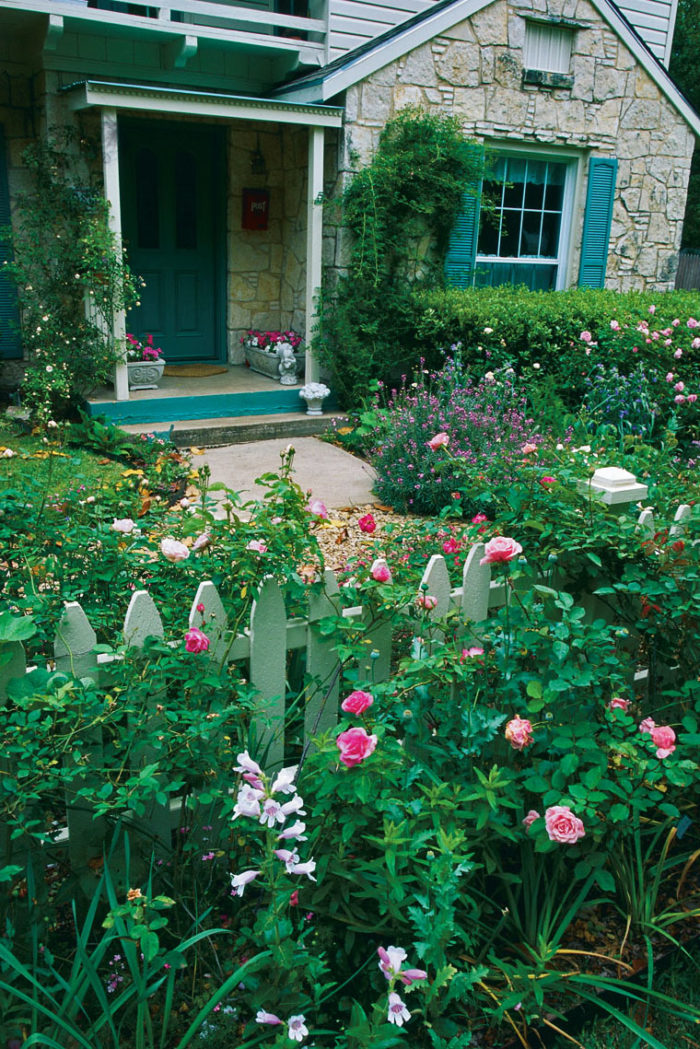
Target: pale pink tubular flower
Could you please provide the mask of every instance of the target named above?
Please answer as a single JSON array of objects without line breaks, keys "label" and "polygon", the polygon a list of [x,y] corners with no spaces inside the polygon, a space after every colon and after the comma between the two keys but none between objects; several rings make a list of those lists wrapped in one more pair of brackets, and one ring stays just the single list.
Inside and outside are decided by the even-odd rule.
[{"label": "pale pink tubular flower", "polygon": [[509,562],[522,553],[522,546],[512,538],[503,536],[496,536],[490,540],[485,546],[485,555],[480,561],[480,565]]},{"label": "pale pink tubular flower", "polygon": [[292,799],[281,806],[281,811],[284,815],[285,818],[293,814],[306,815],[303,805],[304,803],[302,798],[298,795],[294,795]]},{"label": "pale pink tubular flower", "polygon": [[295,1041],[300,1042],[309,1034],[308,1029],[305,1025],[305,1016],[302,1014],[290,1016],[288,1023],[288,1039]]},{"label": "pale pink tubular flower", "polygon": [[541,818],[540,814],[535,810],[531,809],[523,819],[522,824],[528,831],[530,827],[536,820]]},{"label": "pale pink tubular flower", "polygon": [[431,438],[427,443],[431,450],[435,451],[439,448],[444,446],[445,448],[449,443],[450,438],[448,434],[444,432],[440,432]]},{"label": "pale pink tubular flower", "polygon": [[360,715],[375,702],[371,693],[360,690],[355,690],[348,695],[343,701],[340,708],[345,712]]},{"label": "pale pink tubular flower", "polygon": [[407,957],[407,953],[402,947],[390,946],[386,948],[380,946],[377,950],[378,955],[380,959],[379,964],[380,971],[384,974],[385,978],[389,980],[398,976],[403,962]]},{"label": "pale pink tubular flower", "polygon": [[266,826],[270,829],[274,828],[276,821],[281,824],[285,822],[285,815],[279,802],[272,798],[266,798],[262,806],[262,810],[259,819],[260,824]]},{"label": "pale pink tubular flower", "polygon": [[298,765],[282,768],[273,782],[271,789],[271,793],[295,794],[294,780],[298,770]]},{"label": "pale pink tubular flower", "polygon": [[302,862],[297,862],[287,868],[289,872],[293,874],[306,875],[311,880],[315,882],[316,878],[312,876],[316,868],[316,862],[313,860]]},{"label": "pale pink tubular flower", "polygon": [[405,1022],[409,1020],[411,1015],[405,1004],[396,992],[391,992],[388,997],[388,1021],[401,1028]]},{"label": "pale pink tubular flower", "polygon": [[192,627],[186,632],[185,639],[185,647],[187,652],[197,654],[207,651],[210,645],[210,640],[206,634],[196,627]]},{"label": "pale pink tubular flower", "polygon": [[548,836],[552,841],[565,844],[574,844],[581,838],[585,836],[584,826],[580,818],[575,815],[569,807],[560,805],[547,808],[545,812],[545,823]]},{"label": "pale pink tubular flower", "polygon": [[409,986],[413,983],[418,981],[427,979],[428,975],[426,971],[418,969],[406,969],[401,971],[400,976],[401,981],[404,985]]},{"label": "pale pink tubular flower", "polygon": [[234,771],[241,773],[245,772],[252,773],[259,777],[263,775],[263,771],[259,764],[251,758],[247,750],[237,754],[238,765],[234,767]]},{"label": "pale pink tubular flower", "polygon": [[284,864],[287,872],[291,873],[295,865],[299,863],[300,859],[299,853],[295,850],[281,849],[277,849],[273,851],[275,855]]},{"label": "pale pink tubular flower", "polygon": [[240,816],[247,816],[253,818],[259,818],[261,813],[260,806],[260,802],[263,796],[263,792],[248,785],[240,787],[234,807],[234,813],[233,820]]},{"label": "pale pink tubular flower", "polygon": [[170,537],[167,537],[161,540],[160,547],[161,552],[166,559],[172,563],[183,561],[189,557],[190,552],[188,548],[185,544]]},{"label": "pale pink tubular flower", "polygon": [[279,840],[291,840],[304,841],[308,839],[304,834],[307,825],[301,821],[295,821],[295,823],[286,828],[277,836]]},{"label": "pale pink tubular flower", "polygon": [[244,894],[245,887],[262,873],[257,870],[247,870],[235,875],[231,875],[231,886],[233,891],[233,895],[240,897]]},{"label": "pale pink tubular flower", "polygon": [[259,1010],[255,1019],[258,1024],[278,1025],[282,1024],[282,1020],[274,1014],[267,1012],[263,1010]]}]

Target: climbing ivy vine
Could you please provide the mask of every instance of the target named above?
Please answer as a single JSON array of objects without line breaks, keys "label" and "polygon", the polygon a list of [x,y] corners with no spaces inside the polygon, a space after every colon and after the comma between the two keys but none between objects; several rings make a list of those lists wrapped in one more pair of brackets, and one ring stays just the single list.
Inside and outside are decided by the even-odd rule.
[{"label": "climbing ivy vine", "polygon": [[344,406],[359,404],[371,378],[388,382],[415,363],[408,321],[413,291],[442,285],[443,260],[451,232],[465,193],[478,184],[482,163],[482,149],[464,137],[457,119],[409,107],[386,124],[371,162],[355,172],[342,195],[340,225],[350,239],[349,264],[343,273],[330,276],[323,293],[315,349],[333,374],[334,389]]}]

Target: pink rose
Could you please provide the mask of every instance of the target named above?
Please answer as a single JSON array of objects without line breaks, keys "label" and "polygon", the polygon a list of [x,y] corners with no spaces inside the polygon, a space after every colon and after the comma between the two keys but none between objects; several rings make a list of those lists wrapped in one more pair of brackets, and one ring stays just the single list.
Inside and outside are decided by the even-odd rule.
[{"label": "pink rose", "polygon": [[686,399],[685,395],[678,393],[674,398],[674,402],[678,404],[680,404],[684,403]]},{"label": "pink rose", "polygon": [[356,690],[348,695],[341,705],[341,709],[345,712],[360,715],[374,703],[373,697],[370,693],[360,690]]},{"label": "pink rose", "polygon": [[329,517],[328,511],[324,503],[319,498],[309,503],[308,508],[309,512],[314,515],[324,519]]},{"label": "pink rose", "polygon": [[691,348],[694,349],[700,349],[700,338],[696,338],[692,340],[691,344]]},{"label": "pink rose", "polygon": [[485,555],[480,561],[480,565],[511,561],[522,552],[522,546],[510,537],[496,536],[487,543],[485,547]]},{"label": "pink rose", "polygon": [[363,533],[372,534],[376,529],[377,525],[371,513],[369,513],[358,519],[358,526]]},{"label": "pink rose", "polygon": [[653,315],[656,311],[656,307],[655,305],[651,305],[648,312]]},{"label": "pink rose", "polygon": [[619,331],[620,329],[620,325],[618,321],[614,320],[610,321],[610,326],[611,330],[615,331]]},{"label": "pink rose", "polygon": [[537,452],[537,445],[531,443],[527,443],[523,445],[521,450],[522,454],[527,455],[532,454]]},{"label": "pink rose", "polygon": [[131,518],[118,519],[114,518],[112,526],[112,530],[116,531],[123,534],[129,534],[136,528],[135,523]]},{"label": "pink rose", "polygon": [[194,541],[192,547],[192,551],[199,551],[207,548],[212,544],[211,535],[207,532],[202,532]]},{"label": "pink rose", "polygon": [[531,809],[523,819],[522,824],[528,831],[530,827],[537,819],[541,818],[539,813],[535,810]]},{"label": "pink rose", "polygon": [[640,723],[639,728],[640,733],[647,734],[651,734],[653,729],[656,727],[656,723],[651,717],[647,717]]},{"label": "pink rose", "polygon": [[547,475],[540,478],[539,483],[544,486],[547,486],[556,483],[556,478],[552,476]]},{"label": "pink rose", "polygon": [[164,557],[172,563],[176,563],[184,560],[188,558],[190,552],[187,546],[183,543],[175,540],[169,537],[165,537],[161,542],[160,549]]},{"label": "pink rose", "polygon": [[673,387],[675,391],[679,392],[683,392],[684,388],[684,384],[682,381],[678,381]]},{"label": "pink rose", "polygon": [[392,574],[388,566],[385,561],[381,559],[377,559],[371,566],[370,573],[374,580],[381,583],[392,583]]},{"label": "pink rose", "polygon": [[253,551],[257,552],[261,554],[267,552],[268,547],[263,541],[257,540],[251,540],[247,545],[247,549]]},{"label": "pink rose", "polygon": [[427,443],[432,450],[435,451],[442,446],[447,446],[449,443],[449,434],[442,432],[437,434]]},{"label": "pink rose", "polygon": [[672,372],[668,372],[665,377],[667,382],[669,383],[673,382],[674,377],[674,373]]},{"label": "pink rose", "polygon": [[443,543],[443,549],[444,553],[449,554],[455,553],[460,549],[458,541],[455,538],[451,537]]},{"label": "pink rose", "polygon": [[624,711],[628,710],[631,704],[631,700],[621,697],[612,697],[607,706],[609,710],[620,709]]},{"label": "pink rose", "polygon": [[192,627],[187,632],[185,636],[185,643],[186,651],[190,653],[200,653],[206,651],[210,645],[210,640],[206,634],[196,627]]},{"label": "pink rose", "polygon": [[487,516],[483,513],[478,513],[471,519],[471,523],[476,524],[480,524],[488,521]]},{"label": "pink rose", "polygon": [[[682,356],[683,352],[681,348],[678,348],[674,353],[674,358],[679,360]],[[669,339],[668,345],[671,345],[670,341]]]},{"label": "pink rose", "polygon": [[473,647],[462,649],[460,662],[464,662],[469,659],[484,655],[484,649],[477,646],[471,646]]},{"label": "pink rose", "polygon": [[568,806],[557,805],[547,808],[545,812],[545,823],[548,836],[552,841],[568,844],[574,844],[581,838],[585,836],[585,831],[581,819],[576,816]]},{"label": "pink rose", "polygon": [[361,727],[353,727],[339,734],[336,739],[336,743],[340,751],[340,761],[348,767],[359,764],[372,754],[377,744],[377,735],[370,735]]},{"label": "pink rose", "polygon": [[688,395],[687,398],[688,403],[695,403],[696,400],[698,395],[693,393]]},{"label": "pink rose", "polygon": [[676,734],[670,726],[655,726],[651,731],[651,737],[654,744],[657,747],[656,758],[663,759],[670,755],[675,749]]},{"label": "pink rose", "polygon": [[521,719],[518,715],[507,723],[505,730],[505,737],[514,749],[522,751],[526,747],[534,742],[531,722],[527,719]]},{"label": "pink rose", "polygon": [[585,330],[580,333],[580,340],[589,343],[592,341],[592,336],[591,331]]},{"label": "pink rose", "polygon": [[698,327],[700,323],[695,319],[691,317],[691,318],[688,319],[687,323],[687,327],[693,329]]},{"label": "pink rose", "polygon": [[430,611],[436,608],[438,602],[436,596],[420,593],[415,600],[418,607]]}]

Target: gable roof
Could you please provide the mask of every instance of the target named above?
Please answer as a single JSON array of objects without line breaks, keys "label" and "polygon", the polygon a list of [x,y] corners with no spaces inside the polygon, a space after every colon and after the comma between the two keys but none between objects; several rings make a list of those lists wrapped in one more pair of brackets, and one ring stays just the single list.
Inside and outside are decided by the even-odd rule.
[{"label": "gable roof", "polygon": [[[272,97],[299,102],[324,103],[416,48],[449,30],[489,5],[495,0],[438,0],[431,7],[336,59],[326,66],[278,87]],[[696,136],[700,139],[700,117],[660,63],[617,7],[609,0],[589,0],[601,16],[624,43],[670,103],[686,121]]]}]

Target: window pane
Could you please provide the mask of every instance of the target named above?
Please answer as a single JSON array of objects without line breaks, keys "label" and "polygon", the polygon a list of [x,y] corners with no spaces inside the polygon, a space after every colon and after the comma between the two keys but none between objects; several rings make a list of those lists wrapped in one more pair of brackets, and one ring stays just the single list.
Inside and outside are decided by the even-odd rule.
[{"label": "window pane", "polygon": [[514,257],[519,254],[518,247],[520,236],[521,211],[506,210],[503,214],[503,224],[502,228],[499,255],[507,257]]},{"label": "window pane", "polygon": [[506,182],[504,196],[504,205],[507,207],[521,207],[523,202],[527,164],[527,161],[523,160],[509,158],[506,166],[505,177]]},{"label": "window pane", "polygon": [[197,197],[196,164],[194,156],[190,153],[185,151],[177,151],[175,157],[175,227],[176,233],[175,240],[177,249],[195,249],[197,245]]},{"label": "window pane", "polygon": [[501,216],[500,209],[494,213],[482,211],[480,217],[480,227],[478,241],[479,249],[480,253],[488,255],[497,255],[499,243],[499,229]]},{"label": "window pane", "polygon": [[540,234],[541,212],[537,211],[525,211],[523,215],[522,231],[521,235],[519,255],[524,256],[528,255],[537,256],[541,254],[540,249]]},{"label": "window pane", "polygon": [[547,181],[544,203],[544,207],[548,210],[561,210],[563,202],[563,195],[565,175],[565,166],[561,164],[551,163],[548,164]]},{"label": "window pane", "polygon": [[525,190],[525,207],[541,209],[543,203],[546,177],[548,165],[544,162],[539,162],[529,161],[527,171],[527,182]]},{"label": "window pane", "polygon": [[539,254],[543,257],[555,257],[558,255],[559,243],[559,236],[561,221],[561,215],[558,213],[544,213],[542,223],[542,230]]},{"label": "window pane", "polygon": [[138,247],[144,249],[158,249],[160,245],[159,227],[158,174],[158,156],[153,150],[146,148],[138,149],[136,157],[136,201],[137,239]]}]

